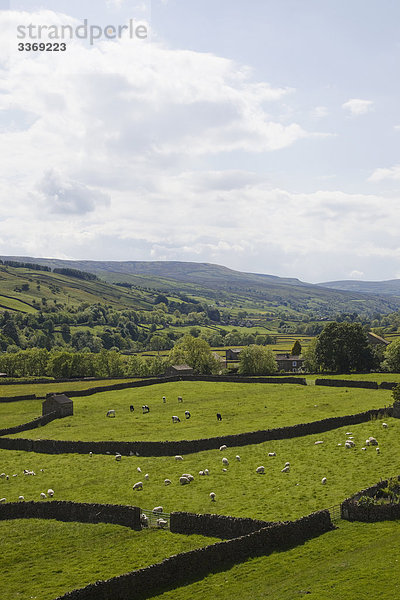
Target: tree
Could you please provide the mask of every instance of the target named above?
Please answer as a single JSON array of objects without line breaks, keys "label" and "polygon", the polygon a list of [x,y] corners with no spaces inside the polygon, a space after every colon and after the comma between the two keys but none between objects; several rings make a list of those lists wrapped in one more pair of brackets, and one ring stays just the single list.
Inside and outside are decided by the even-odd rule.
[{"label": "tree", "polygon": [[368,342],[367,336],[360,323],[344,323],[333,322],[326,325],[318,338],[315,350],[315,355],[318,366],[323,370],[339,373],[347,373],[351,371],[368,371],[372,368],[373,362],[373,354]]},{"label": "tree", "polygon": [[400,384],[399,384],[393,388],[392,393],[393,400],[396,402],[400,402]]},{"label": "tree", "polygon": [[220,369],[220,363],[215,358],[212,353],[209,344],[202,338],[195,338],[190,335],[186,335],[181,338],[170,352],[168,358],[170,364],[186,364],[193,368],[196,374],[208,374],[217,373]]},{"label": "tree", "polygon": [[277,370],[277,364],[272,350],[264,347],[265,346],[252,345],[241,350],[238,373],[245,375],[263,375],[275,373]]},{"label": "tree", "polygon": [[296,340],[293,345],[292,349],[291,350],[291,355],[294,356],[300,356],[302,351],[302,347],[299,340]]},{"label": "tree", "polygon": [[389,344],[386,349],[384,354],[385,358],[384,365],[389,371],[396,372],[400,372],[400,339],[397,339]]},{"label": "tree", "polygon": [[305,350],[303,354],[303,363],[305,370],[311,373],[315,373],[319,371],[319,366],[316,357],[316,346],[318,341],[317,338],[313,338],[310,343]]}]

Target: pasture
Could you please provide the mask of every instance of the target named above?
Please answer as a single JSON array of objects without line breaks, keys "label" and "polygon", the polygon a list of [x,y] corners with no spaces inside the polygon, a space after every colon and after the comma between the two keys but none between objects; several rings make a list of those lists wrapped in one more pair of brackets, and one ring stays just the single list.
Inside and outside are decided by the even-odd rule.
[{"label": "pasture", "polygon": [[[145,387],[99,393],[88,397],[74,398],[74,416],[54,421],[42,428],[16,434],[11,437],[69,440],[116,441],[143,440],[147,441],[196,439],[285,426],[314,421],[328,417],[351,414],[391,404],[391,392],[387,390],[369,390],[283,384],[258,384],[195,382],[182,382],[166,383]],[[41,414],[41,404],[37,401],[25,401],[12,404],[0,404],[0,420],[14,425],[23,422]],[[116,409],[116,418],[107,418],[106,414],[109,409]],[[141,407],[146,404],[150,407],[150,412],[143,415]],[[180,423],[172,423],[172,414],[180,417]],[[185,420],[185,410],[189,410],[191,417]],[[221,413],[223,421],[217,421],[216,413]],[[183,402],[178,404],[177,397],[183,397]],[[130,412],[129,406],[134,405],[134,413]],[[29,410],[29,419],[24,417]],[[166,403],[161,399],[166,395]]]}]

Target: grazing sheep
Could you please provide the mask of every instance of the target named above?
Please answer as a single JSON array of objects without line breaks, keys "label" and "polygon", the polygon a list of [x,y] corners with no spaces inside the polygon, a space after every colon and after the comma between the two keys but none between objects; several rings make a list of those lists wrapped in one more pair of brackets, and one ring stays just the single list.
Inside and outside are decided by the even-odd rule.
[{"label": "grazing sheep", "polygon": [[321,481],[322,485],[325,485],[327,481],[327,478],[325,477],[323,477]]},{"label": "grazing sheep", "polygon": [[222,463],[227,466],[229,465],[229,462],[227,458],[225,457],[223,458],[222,459]]},{"label": "grazing sheep", "polygon": [[355,446],[355,443],[351,440],[347,440],[345,443],[345,447],[347,448],[351,448]]},{"label": "grazing sheep", "polygon": [[376,438],[375,438],[371,436],[370,438],[369,436],[369,439],[370,445],[377,446],[378,446],[378,442],[377,442]]},{"label": "grazing sheep", "polygon": [[166,397],[164,396],[162,397],[163,403],[166,403]]},{"label": "grazing sheep", "polygon": [[30,470],[25,469],[24,471],[24,475],[28,475],[35,476],[35,472]]},{"label": "grazing sheep", "polygon": [[9,480],[9,475],[6,475],[6,480]]},{"label": "grazing sheep", "polygon": [[1,473],[0,476],[0,478],[5,478],[6,476],[6,474],[5,473]]},{"label": "grazing sheep", "polygon": [[173,423],[177,423],[180,422],[180,418],[178,416],[174,415],[173,417],[172,415],[172,421]]},{"label": "grazing sheep", "polygon": [[379,454],[380,454],[380,448],[378,447],[376,447],[376,453]]},{"label": "grazing sheep", "polygon": [[107,411],[106,416],[109,417],[115,417],[115,410],[113,409],[111,409]]},{"label": "grazing sheep", "polygon": [[209,495],[212,502],[213,501],[214,503],[216,496],[217,495],[213,492],[212,491]]},{"label": "grazing sheep", "polygon": [[91,450],[89,453],[90,458],[91,457],[93,456],[93,452]]},{"label": "grazing sheep", "polygon": [[19,501],[24,501],[25,500],[23,495],[20,495],[18,498]]},{"label": "grazing sheep", "polygon": [[191,415],[189,411],[187,409],[185,412],[185,418],[188,419],[192,416]]},{"label": "grazing sheep", "polygon": [[54,490],[50,488],[49,488],[47,492],[47,494],[49,497],[53,497],[54,495]]},{"label": "grazing sheep", "polygon": [[143,484],[142,482],[138,482],[134,484],[132,489],[135,491],[136,490],[142,490],[143,488]]},{"label": "grazing sheep", "polygon": [[180,455],[176,455],[175,458],[175,460],[179,461],[183,460],[183,457]]},{"label": "grazing sheep", "polygon": [[265,473],[265,469],[264,466],[260,466],[256,468],[256,473],[260,474],[264,474]]},{"label": "grazing sheep", "polygon": [[236,455],[236,457],[235,457],[238,462],[239,460],[239,463],[241,459],[240,455]]},{"label": "grazing sheep", "polygon": [[132,405],[130,405],[130,412],[134,412],[134,406]]},{"label": "grazing sheep", "polygon": [[227,472],[227,470],[228,469],[224,468],[223,467],[222,472]]},{"label": "grazing sheep", "polygon": [[345,436],[346,435],[353,435],[352,432],[346,432]]},{"label": "grazing sheep", "polygon": [[387,423],[383,422],[382,425],[383,428],[387,428],[388,427]]},{"label": "grazing sheep", "polygon": [[208,469],[204,469],[204,472],[207,477],[209,474],[209,470]]},{"label": "grazing sheep", "polygon": [[165,529],[168,525],[168,521],[167,521],[164,519],[160,518],[156,521],[158,529],[159,528]]},{"label": "grazing sheep", "polygon": [[163,507],[161,506],[156,506],[158,507],[154,507],[152,511],[154,513],[162,513],[163,511]]},{"label": "grazing sheep", "polygon": [[286,462],[284,466],[286,466],[284,467],[290,466],[290,462]]},{"label": "grazing sheep", "polygon": [[270,457],[276,457],[276,452],[269,452],[268,455]]},{"label": "grazing sheep", "polygon": [[288,466],[290,465],[286,466],[280,471],[283,473],[288,473],[290,470],[290,466]]},{"label": "grazing sheep", "polygon": [[221,445],[223,446],[220,446],[219,450],[222,451],[228,448],[227,447],[226,445]]},{"label": "grazing sheep", "polygon": [[320,440],[318,441],[317,441],[313,444],[317,445],[325,443],[324,442]]},{"label": "grazing sheep", "polygon": [[143,512],[140,517],[140,520],[142,527],[148,527],[148,522],[149,520],[147,516]]},{"label": "grazing sheep", "polygon": [[190,481],[187,477],[181,476],[179,479],[179,481],[181,485],[185,485],[190,483]]},{"label": "grazing sheep", "polygon": [[351,440],[355,439],[354,438],[354,436],[350,436],[346,439]]},{"label": "grazing sheep", "polygon": [[150,412],[150,409],[148,405],[143,405],[142,408],[142,414],[145,414]]},{"label": "grazing sheep", "polygon": [[145,474],[145,479],[148,480],[149,480],[149,474],[147,474],[149,473]]},{"label": "grazing sheep", "polygon": [[170,479],[165,479],[164,482],[165,485],[170,485],[172,483]]},{"label": "grazing sheep", "polygon": [[40,495],[41,500],[42,499],[45,499],[47,497],[45,493],[43,491]]},{"label": "grazing sheep", "polygon": [[342,443],[339,443],[336,445],[341,446],[342,446]]},{"label": "grazing sheep", "polygon": [[178,403],[182,403],[183,402],[183,398],[180,396],[178,396]]},{"label": "grazing sheep", "polygon": [[222,421],[222,415],[219,413],[217,413],[217,419],[218,421]]},{"label": "grazing sheep", "polygon": [[194,479],[193,475],[188,473],[184,473],[183,472],[182,477],[185,477],[190,480],[188,481],[193,481]]},{"label": "grazing sheep", "polygon": [[362,447],[361,449],[362,451],[366,451],[366,447]]},{"label": "grazing sheep", "polygon": [[122,457],[121,454],[116,454],[115,459],[117,461],[121,461]]},{"label": "grazing sheep", "polygon": [[5,498],[0,498],[0,504],[2,504],[6,503],[6,498],[4,497]]},{"label": "grazing sheep", "polygon": [[200,475],[198,476],[205,476],[205,472],[202,470],[200,470],[198,474]]},{"label": "grazing sheep", "polygon": [[142,472],[140,467],[137,467],[137,470],[140,474]]},{"label": "grazing sheep", "polygon": [[366,446],[370,446],[370,441],[368,438],[365,442]]}]

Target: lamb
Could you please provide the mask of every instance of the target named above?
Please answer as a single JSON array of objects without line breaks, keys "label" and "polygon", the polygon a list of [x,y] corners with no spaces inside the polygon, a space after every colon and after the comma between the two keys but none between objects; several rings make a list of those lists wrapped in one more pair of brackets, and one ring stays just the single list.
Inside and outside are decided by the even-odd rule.
[{"label": "lamb", "polygon": [[144,489],[143,488],[143,484],[140,480],[140,482],[138,482],[134,484],[132,489],[135,491],[140,490]]},{"label": "lamb", "polygon": [[283,473],[288,473],[290,470],[290,466],[288,465],[284,467],[281,471]]},{"label": "lamb", "polygon": [[176,455],[175,458],[176,461],[182,461],[183,459],[184,458],[180,455]]},{"label": "lamb", "polygon": [[157,523],[157,527],[165,529],[168,525],[168,521],[164,520],[166,519],[159,518],[156,522]]},{"label": "lamb", "polygon": [[188,419],[192,416],[191,415],[189,411],[187,409],[185,412],[185,418]]},{"label": "lamb", "polygon": [[217,413],[217,419],[218,421],[222,421],[222,415],[219,413]]},{"label": "lamb", "polygon": [[269,452],[268,455],[270,457],[276,457],[276,452]]},{"label": "lamb", "polygon": [[388,428],[388,427],[387,423],[383,422],[382,425],[383,428]]},{"label": "lamb", "polygon": [[256,473],[260,474],[264,474],[265,473],[265,469],[264,466],[260,466],[256,468]]},{"label": "lamb", "polygon": [[170,485],[172,483],[170,479],[165,479],[164,482],[165,485]]},{"label": "lamb", "polygon": [[50,488],[49,488],[47,492],[47,493],[49,497],[53,497],[54,495],[54,490]]},{"label": "lamb", "polygon": [[178,416],[174,415],[173,417],[172,415],[172,421],[173,423],[177,423],[180,422],[180,418]]},{"label": "lamb", "polygon": [[212,492],[209,494],[211,501],[215,502],[216,494],[213,492]]},{"label": "lamb", "polygon": [[179,479],[180,484],[182,485],[186,485],[190,483],[190,481],[187,477],[183,476],[182,475]]},{"label": "lamb", "polygon": [[117,461],[121,461],[122,457],[121,454],[117,453],[119,454],[116,454],[115,459]]},{"label": "lamb", "polygon": [[158,507],[154,507],[152,511],[154,513],[162,513],[163,511],[163,507],[161,506],[156,506]]},{"label": "lamb", "polygon": [[222,463],[227,466],[229,465],[229,462],[227,458],[225,457],[223,458],[222,459]]},{"label": "lamb", "polygon": [[221,445],[219,449],[221,451],[222,451],[228,448],[227,447],[226,445]]},{"label": "lamb", "polygon": [[113,409],[111,409],[107,411],[106,416],[109,417],[115,417],[115,410]]},{"label": "lamb", "polygon": [[325,485],[327,481],[327,478],[325,477],[323,477],[321,481],[322,485]]},{"label": "lamb", "polygon": [[238,462],[239,460],[239,463],[241,459],[240,455],[236,455],[236,457],[235,457]]},{"label": "lamb", "polygon": [[42,499],[45,499],[47,497],[45,493],[43,491],[40,495],[41,500]]}]

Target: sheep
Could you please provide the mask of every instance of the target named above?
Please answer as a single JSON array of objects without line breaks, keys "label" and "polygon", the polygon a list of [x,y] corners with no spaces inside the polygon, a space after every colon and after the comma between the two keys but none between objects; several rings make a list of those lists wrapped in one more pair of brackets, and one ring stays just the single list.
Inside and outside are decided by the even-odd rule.
[{"label": "sheep", "polygon": [[183,402],[183,398],[180,396],[178,396],[178,403],[182,403]]},{"label": "sheep", "polygon": [[18,498],[19,501],[24,501],[25,499],[23,495],[20,495]]},{"label": "sheep", "polygon": [[25,469],[24,471],[24,475],[30,475],[35,476],[35,472],[30,470]]},{"label": "sheep", "polygon": [[194,479],[193,475],[188,473],[184,473],[183,472],[182,477],[185,477],[190,480],[188,481],[193,481]]},{"label": "sheep", "polygon": [[355,446],[355,443],[351,440],[347,440],[345,443],[345,447],[347,448],[351,448]]},{"label": "sheep", "polygon": [[166,528],[168,525],[168,521],[164,519],[160,518],[156,520],[157,526],[158,527],[163,529]]},{"label": "sheep", "polygon": [[9,475],[6,475],[6,480],[9,480]]},{"label": "sheep", "polygon": [[53,497],[54,495],[54,490],[50,488],[49,488],[47,492],[47,494],[49,497]]},{"label": "sheep", "polygon": [[207,477],[209,474],[209,470],[208,469],[204,469],[204,472]]},{"label": "sheep", "polygon": [[166,398],[164,395],[162,398],[163,403],[166,403]]},{"label": "sheep", "polygon": [[219,449],[221,451],[222,451],[228,448],[227,447],[226,445],[221,445]]},{"label": "sheep", "polygon": [[145,479],[148,480],[149,480],[149,475],[147,472],[145,475]]},{"label": "sheep", "polygon": [[324,485],[326,484],[327,480],[326,476],[325,478],[324,476],[321,481],[321,484]]},{"label": "sheep", "polygon": [[290,468],[290,462],[286,462],[284,466],[285,467],[289,466]]},{"label": "sheep", "polygon": [[115,459],[117,461],[121,461],[122,457],[121,454],[117,453],[119,454],[116,454]]},{"label": "sheep", "polygon": [[222,459],[222,463],[227,466],[229,465],[229,462],[227,458],[225,457],[223,458]]},{"label": "sheep", "polygon": [[189,411],[187,409],[185,412],[185,418],[188,419],[192,416],[191,415]]},{"label": "sheep", "polygon": [[190,481],[187,477],[181,476],[179,479],[179,481],[181,485],[185,485],[190,483]]},{"label": "sheep", "polygon": [[256,468],[256,473],[260,474],[264,474],[265,473],[265,469],[264,466],[260,466]]},{"label": "sheep", "polygon": [[378,446],[378,442],[377,442],[376,438],[375,438],[371,436],[370,438],[369,436],[369,441],[371,445],[376,446]]},{"label": "sheep", "polygon": [[89,453],[90,458],[91,457],[93,456],[93,452],[91,450]]},{"label": "sheep", "polygon": [[346,432],[345,436],[346,435],[353,435],[352,432]]},{"label": "sheep", "polygon": [[5,473],[1,473],[0,476],[0,478],[5,478],[6,476],[6,474]]},{"label": "sheep", "polygon": [[41,499],[45,499],[47,497],[45,493],[43,491],[41,494],[40,492],[40,497]]},{"label": "sheep", "polygon": [[366,447],[367,446],[370,446],[370,441],[368,438],[365,442]]},{"label": "sheep", "polygon": [[140,517],[140,520],[142,527],[148,527],[148,522],[149,520],[147,516],[143,512]]},{"label": "sheep", "polygon": [[140,480],[140,482],[138,482],[134,484],[132,489],[135,491],[140,490],[144,489],[143,488],[143,484]]},{"label": "sheep", "polygon": [[164,482],[165,485],[170,485],[172,483],[170,479],[165,479]]},{"label": "sheep", "polygon": [[145,414],[150,412],[150,409],[148,405],[143,405],[142,408],[142,414]]},{"label": "sheep", "polygon": [[316,445],[319,445],[324,443],[324,442],[320,440],[313,443]]},{"label": "sheep", "polygon": [[176,461],[182,461],[183,459],[184,458],[180,455],[176,455],[175,458]]},{"label": "sheep", "polygon": [[241,459],[240,455],[236,455],[236,457],[235,457],[237,461],[239,461],[240,463]]},{"label": "sheep", "polygon": [[200,475],[198,476],[205,476],[205,472],[202,470],[200,470],[198,474]]},{"label": "sheep", "polygon": [[113,409],[111,409],[107,411],[106,416],[109,417],[115,417],[115,410]]},{"label": "sheep", "polygon": [[130,405],[130,412],[134,412],[134,406],[132,405]]},{"label": "sheep", "polygon": [[341,446],[342,446],[342,443],[339,443],[336,445]]},{"label": "sheep", "polygon": [[156,506],[158,507],[154,507],[152,511],[154,513],[162,513],[163,511],[163,507],[161,506]]},{"label": "sheep", "polygon": [[224,468],[223,467],[222,472],[226,473],[224,472],[227,472],[227,470],[228,469]]},{"label": "sheep", "polygon": [[361,449],[362,451],[366,451],[366,447],[362,447]]},{"label": "sheep", "polygon": [[137,470],[140,474],[142,471],[140,467],[137,467]]},{"label": "sheep", "polygon": [[213,492],[212,492],[209,494],[211,501],[215,502],[216,494]]},{"label": "sheep", "polygon": [[280,471],[283,473],[288,473],[290,470],[290,466],[288,466],[290,465],[286,466]]},{"label": "sheep", "polygon": [[383,428],[388,428],[388,427],[387,423],[383,422],[382,425]]},{"label": "sheep", "polygon": [[217,418],[218,421],[222,421],[222,415],[219,413],[216,414]]},{"label": "sheep", "polygon": [[376,453],[379,454],[380,454],[380,448],[378,447],[376,447]]},{"label": "sheep", "polygon": [[2,504],[6,503],[6,498],[4,497],[2,498],[0,498],[0,504]]},{"label": "sheep", "polygon": [[276,452],[269,452],[268,455],[270,457],[276,457]]},{"label": "sheep", "polygon": [[178,416],[174,415],[173,417],[172,415],[172,421],[173,423],[177,423],[180,422],[180,418]]},{"label": "sheep", "polygon": [[351,440],[355,439],[354,438],[354,436],[350,436],[346,439]]}]

